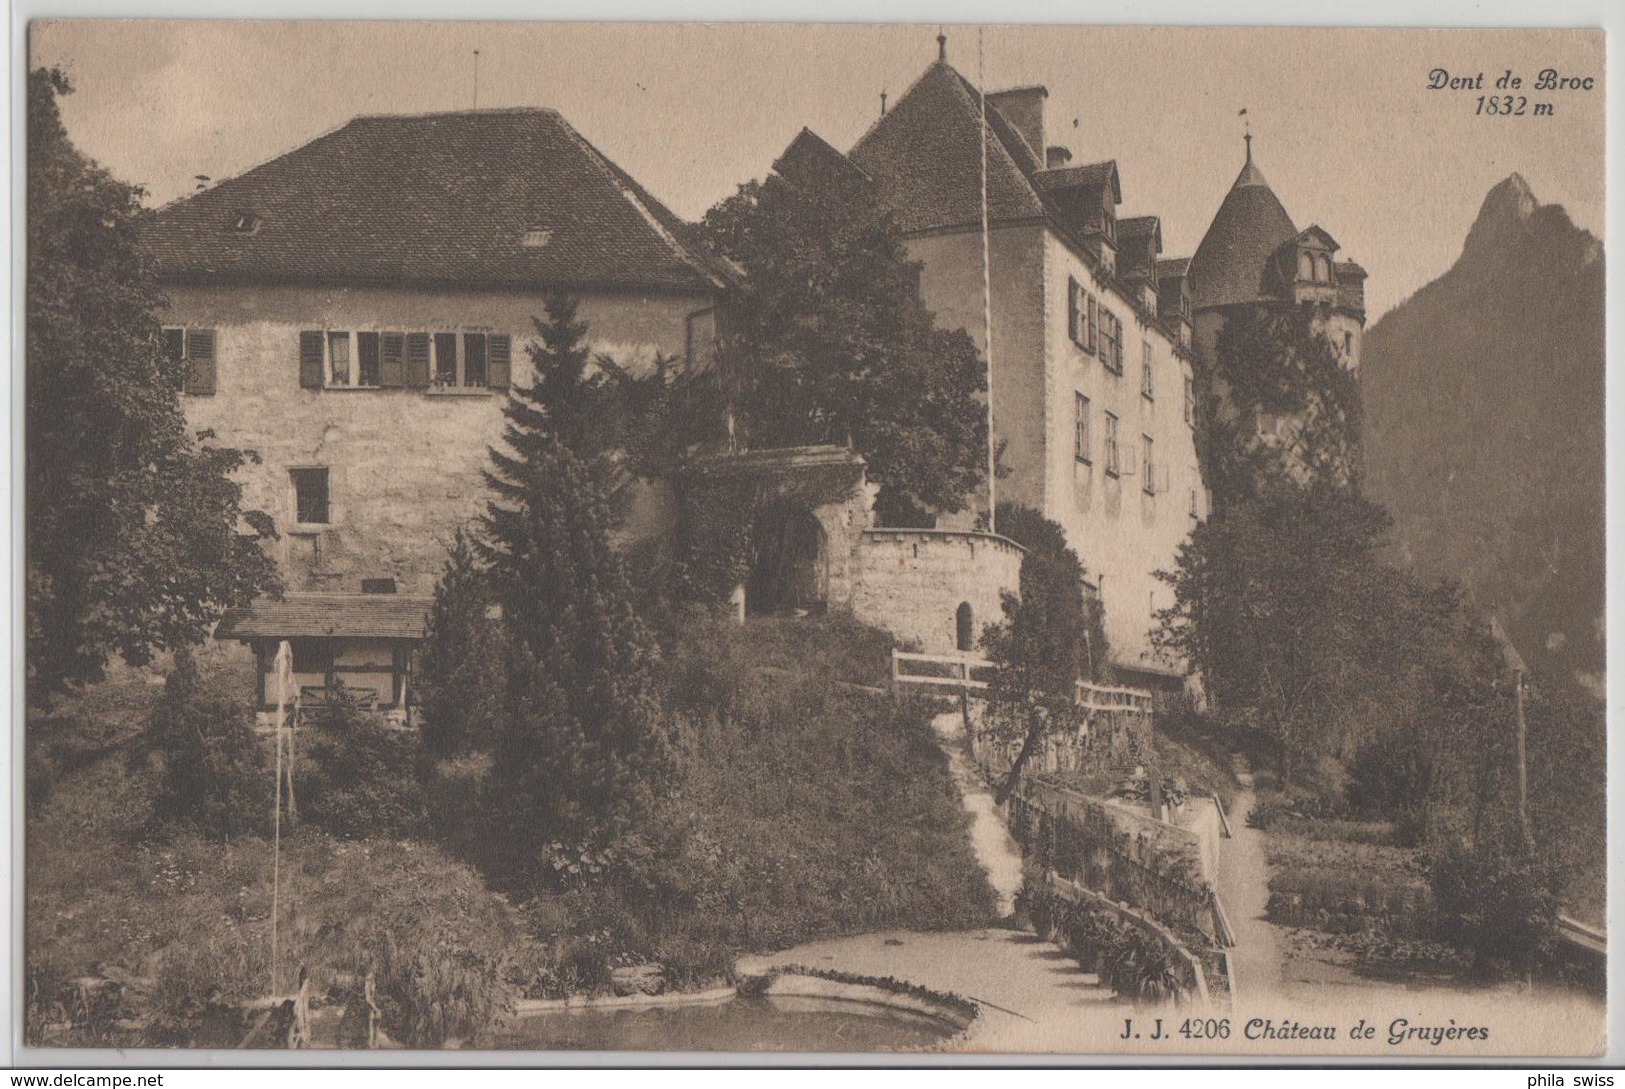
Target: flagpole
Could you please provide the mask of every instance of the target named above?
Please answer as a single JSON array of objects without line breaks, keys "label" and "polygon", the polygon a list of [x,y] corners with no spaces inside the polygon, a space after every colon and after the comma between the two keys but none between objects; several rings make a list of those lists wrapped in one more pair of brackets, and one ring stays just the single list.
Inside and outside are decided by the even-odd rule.
[{"label": "flagpole", "polygon": [[980,194],[984,320],[984,352],[986,369],[987,485],[989,507],[988,518],[989,533],[996,533],[996,474],[993,423],[993,351],[988,183],[988,134],[985,83],[985,58],[984,27],[978,26],[978,94],[980,110]]}]

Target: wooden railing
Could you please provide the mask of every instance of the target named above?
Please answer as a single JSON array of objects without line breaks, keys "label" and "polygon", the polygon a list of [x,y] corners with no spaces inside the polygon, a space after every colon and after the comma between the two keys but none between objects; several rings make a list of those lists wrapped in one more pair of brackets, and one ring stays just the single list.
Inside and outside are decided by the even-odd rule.
[{"label": "wooden railing", "polygon": [[[943,655],[906,652],[893,648],[892,653],[892,682],[894,686],[911,685],[951,687],[973,694],[985,691],[990,683],[975,676],[978,671],[990,671],[997,667],[992,661],[967,655]],[[1153,710],[1153,695],[1145,689],[1099,685],[1079,679],[1076,683],[1075,696],[1078,706],[1089,711],[1137,711],[1149,713]],[[910,666],[949,666],[948,673],[928,673],[909,670]]]},{"label": "wooden railing", "polygon": [[[994,662],[962,655],[935,655],[900,651],[894,648],[892,652],[892,682],[894,687],[902,685],[938,685],[956,688],[968,692],[986,690],[990,684],[973,676],[974,671],[994,668]],[[951,667],[951,675],[905,671],[906,665],[935,665]]]}]

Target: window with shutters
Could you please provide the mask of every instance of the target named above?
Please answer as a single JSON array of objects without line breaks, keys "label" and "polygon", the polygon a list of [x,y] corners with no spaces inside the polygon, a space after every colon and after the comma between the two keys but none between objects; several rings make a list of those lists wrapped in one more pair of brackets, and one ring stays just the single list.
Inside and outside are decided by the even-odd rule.
[{"label": "window with shutters", "polygon": [[329,470],[325,467],[291,468],[290,476],[294,491],[296,523],[308,525],[324,525],[330,523]]},{"label": "window with shutters", "polygon": [[1157,491],[1155,479],[1154,444],[1152,436],[1142,435],[1141,467],[1142,487],[1146,495],[1155,495]]},{"label": "window with shutters", "polygon": [[1105,424],[1104,445],[1104,468],[1107,475],[1114,477],[1118,476],[1120,472],[1120,463],[1118,439],[1118,417],[1110,412],[1105,412],[1104,417]]},{"label": "window with shutters", "polygon": [[1087,325],[1085,342],[1084,346],[1086,351],[1093,355],[1097,350],[1099,331],[1099,311],[1098,300],[1092,293],[1087,296],[1087,310],[1086,317]]},{"label": "window with shutters", "polygon": [[1079,462],[1086,464],[1091,462],[1090,410],[1090,399],[1082,393],[1075,393],[1075,410],[1074,431],[1075,459]]},{"label": "window with shutters", "polygon": [[510,384],[512,347],[509,335],[482,332],[336,331],[311,330],[300,333],[299,350],[300,386],[312,389],[457,389],[505,388]]},{"label": "window with shutters", "polygon": [[1149,341],[1143,342],[1141,394],[1147,400],[1154,400],[1154,385],[1152,345]]},{"label": "window with shutters", "polygon": [[1102,361],[1110,370],[1119,375],[1123,374],[1123,352],[1121,324],[1114,314],[1102,307],[1099,311],[1100,331],[1099,355]]},{"label": "window with shutters", "polygon": [[1189,425],[1194,425],[1194,380],[1192,376],[1186,374],[1183,379],[1184,390],[1183,403],[1183,414],[1184,422]]},{"label": "window with shutters", "polygon": [[178,327],[166,327],[162,331],[165,356],[172,362],[186,361],[188,365],[182,383],[182,391],[189,395],[213,395],[216,391],[217,371],[216,348],[216,333],[214,329]]},{"label": "window with shutters", "polygon": [[1084,346],[1087,334],[1086,303],[1086,293],[1076,278],[1068,277],[1068,334],[1071,340],[1080,347]]}]

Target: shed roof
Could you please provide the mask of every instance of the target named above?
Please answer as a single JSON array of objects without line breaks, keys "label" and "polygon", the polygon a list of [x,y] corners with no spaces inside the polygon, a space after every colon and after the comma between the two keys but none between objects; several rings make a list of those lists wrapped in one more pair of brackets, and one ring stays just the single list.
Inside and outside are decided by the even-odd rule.
[{"label": "shed roof", "polygon": [[[162,208],[142,234],[162,278],[507,285],[516,287],[714,289],[729,281],[729,271],[689,241],[690,228],[551,109],[518,108],[414,115],[365,116],[253,169]],[[245,229],[231,229],[245,215]]]},{"label": "shed roof", "polygon": [[245,640],[259,638],[336,637],[418,639],[426,637],[432,598],[385,594],[289,593],[280,600],[260,597],[246,606],[229,610],[216,628],[215,639]]}]

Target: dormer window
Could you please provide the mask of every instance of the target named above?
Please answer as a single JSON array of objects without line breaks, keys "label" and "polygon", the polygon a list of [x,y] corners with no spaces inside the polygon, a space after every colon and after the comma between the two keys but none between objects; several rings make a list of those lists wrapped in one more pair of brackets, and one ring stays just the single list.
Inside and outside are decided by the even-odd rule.
[{"label": "dormer window", "polygon": [[1298,280],[1309,281],[1315,279],[1314,262],[1313,255],[1307,251],[1300,251],[1298,262]]},{"label": "dormer window", "polygon": [[550,241],[553,233],[551,229],[538,227],[531,227],[525,231],[522,242],[525,247],[536,248],[546,246]]},{"label": "dormer window", "polygon": [[1331,264],[1329,256],[1322,254],[1317,257],[1316,262],[1316,281],[1330,283],[1332,278],[1331,271]]},{"label": "dormer window", "polygon": [[232,214],[225,228],[228,233],[243,234],[252,234],[256,232],[260,224],[260,218],[251,211],[240,210]]}]

